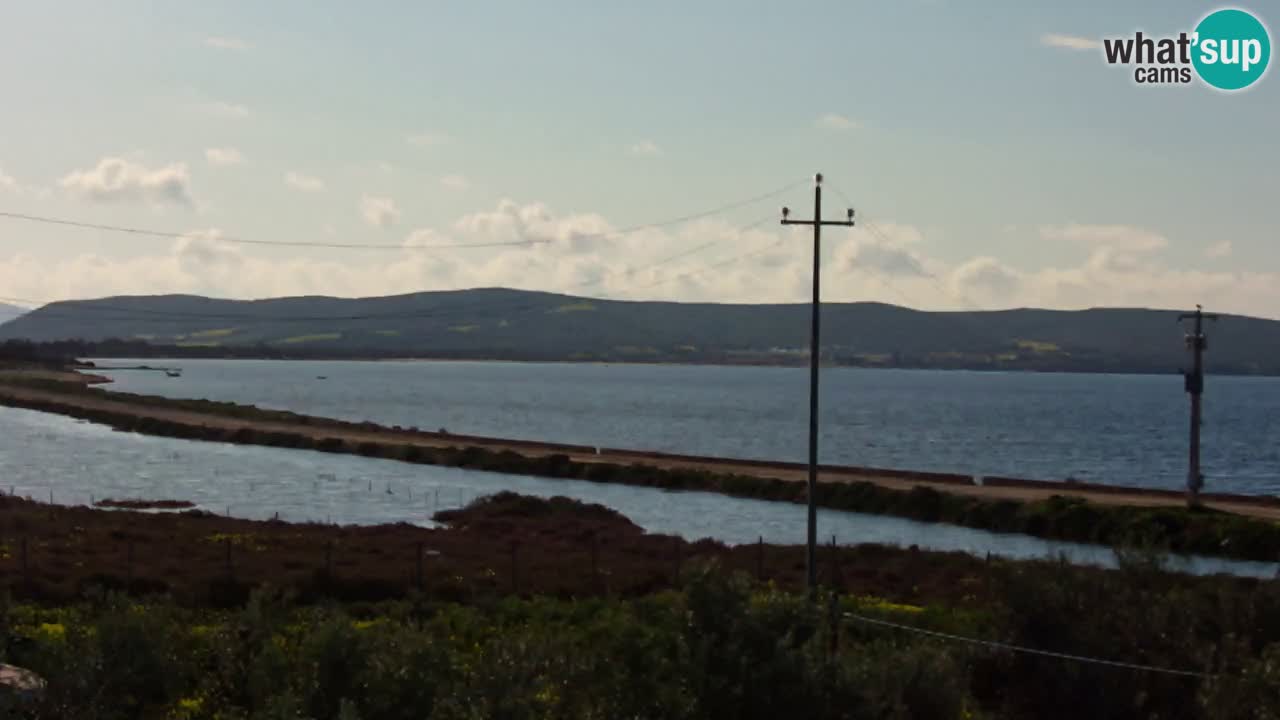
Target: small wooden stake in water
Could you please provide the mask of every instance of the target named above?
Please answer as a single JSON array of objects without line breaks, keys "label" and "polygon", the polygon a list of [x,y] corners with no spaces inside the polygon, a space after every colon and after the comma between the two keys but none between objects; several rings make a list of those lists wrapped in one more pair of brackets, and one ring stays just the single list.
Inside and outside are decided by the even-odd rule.
[{"label": "small wooden stake in water", "polygon": [[764,548],[762,536],[759,536],[757,546],[757,579],[762,582],[764,578]]}]

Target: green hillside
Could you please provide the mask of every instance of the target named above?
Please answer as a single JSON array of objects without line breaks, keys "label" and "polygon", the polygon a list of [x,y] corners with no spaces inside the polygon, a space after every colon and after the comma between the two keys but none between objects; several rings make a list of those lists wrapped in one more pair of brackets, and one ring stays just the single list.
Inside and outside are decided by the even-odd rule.
[{"label": "green hillside", "polygon": [[[803,363],[810,329],[808,304],[761,305],[616,301],[504,289],[478,289],[370,298],[299,297],[240,302],[180,295],[111,298],[54,303],[0,326],[0,340],[78,340],[98,343],[112,339],[183,354],[228,355],[260,354],[299,357],[395,356],[686,362]],[[981,312],[926,312],[877,303],[831,303],[823,311],[823,358],[832,363],[875,366],[1104,371],[1175,372],[1185,363],[1186,353],[1176,311],[1137,309],[1096,309],[1080,311],[1016,310]],[[1226,315],[1211,329],[1210,368],[1216,372],[1280,374],[1280,321]]]}]

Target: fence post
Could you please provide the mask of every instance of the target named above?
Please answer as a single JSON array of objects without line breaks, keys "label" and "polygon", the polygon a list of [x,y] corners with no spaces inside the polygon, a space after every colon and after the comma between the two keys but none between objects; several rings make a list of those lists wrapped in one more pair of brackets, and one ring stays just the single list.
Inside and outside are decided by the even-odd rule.
[{"label": "fence post", "polygon": [[416,585],[418,590],[422,591],[424,587],[424,575],[423,560],[424,548],[423,543],[419,541],[416,547]]},{"label": "fence post", "polygon": [[600,582],[598,563],[598,547],[597,532],[592,532],[590,538],[590,556],[592,579],[596,589],[599,590]]},{"label": "fence post", "polygon": [[519,544],[513,541],[511,546],[510,555],[511,567],[510,571],[511,577],[511,590],[513,595],[519,595],[518,553]]},{"label": "fence post", "polygon": [[24,535],[21,539],[21,564],[24,584],[29,591],[30,588],[29,560],[28,557],[28,538]]},{"label": "fence post", "polygon": [[682,564],[682,543],[680,537],[674,537],[674,550],[673,555],[674,561],[672,583],[674,587],[678,587],[680,582],[680,575]]},{"label": "fence post", "polygon": [[759,536],[757,546],[757,580],[762,582],[764,579],[764,548],[762,536]]},{"label": "fence post", "polygon": [[831,658],[835,658],[839,650],[839,637],[840,629],[837,594],[833,591],[829,597],[830,646],[829,650]]},{"label": "fence post", "polygon": [[839,588],[839,569],[838,548],[835,534],[833,534],[831,540],[830,565],[830,580],[833,596],[836,594]]},{"label": "fence post", "polygon": [[325,580],[326,586],[332,583],[332,556],[333,542],[331,539],[326,541],[325,552]]}]

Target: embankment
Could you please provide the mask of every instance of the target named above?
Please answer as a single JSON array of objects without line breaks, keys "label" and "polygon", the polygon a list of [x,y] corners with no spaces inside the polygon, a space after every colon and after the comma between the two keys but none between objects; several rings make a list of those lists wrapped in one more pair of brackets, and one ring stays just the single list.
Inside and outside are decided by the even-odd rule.
[{"label": "embankment", "polygon": [[[0,404],[73,416],[128,431],[167,437],[313,450],[507,473],[652,487],[668,490],[697,490],[755,499],[798,503],[806,500],[802,465],[683,456],[453,435],[312,417],[228,403],[112,393],[81,386],[46,382],[0,383]],[[1264,561],[1280,559],[1280,508],[1274,499],[1211,495],[1203,508],[1185,509],[1179,495],[1161,492],[996,479],[977,485],[964,476],[897,472],[861,468],[825,467],[816,502],[831,509],[899,516],[927,522],[942,522],[999,532],[1017,532],[1045,538],[1104,544],[1155,546],[1169,551]]]}]

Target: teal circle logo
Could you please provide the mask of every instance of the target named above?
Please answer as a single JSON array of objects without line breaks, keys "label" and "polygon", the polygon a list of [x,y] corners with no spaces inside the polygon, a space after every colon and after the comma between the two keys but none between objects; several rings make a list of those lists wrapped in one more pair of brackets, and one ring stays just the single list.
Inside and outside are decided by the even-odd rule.
[{"label": "teal circle logo", "polygon": [[1267,28],[1253,15],[1240,9],[1220,9],[1207,16],[1196,26],[1192,62],[1201,79],[1212,87],[1226,91],[1242,90],[1257,82],[1266,72],[1270,60],[1271,42]]}]

